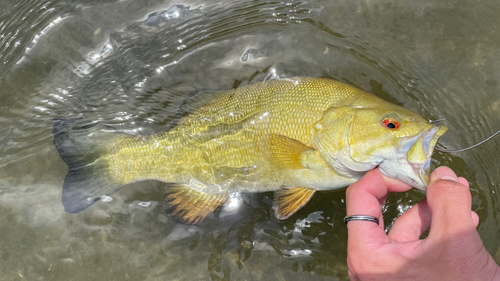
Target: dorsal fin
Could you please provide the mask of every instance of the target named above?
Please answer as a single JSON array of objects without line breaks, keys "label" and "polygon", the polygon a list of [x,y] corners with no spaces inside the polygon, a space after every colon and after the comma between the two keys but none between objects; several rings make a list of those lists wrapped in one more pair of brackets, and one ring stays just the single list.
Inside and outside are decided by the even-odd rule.
[{"label": "dorsal fin", "polygon": [[307,151],[312,151],[313,149],[307,146],[299,141],[280,135],[270,134],[269,139],[270,148],[271,152],[271,162],[276,165],[285,168],[300,169],[304,168],[301,163],[300,158],[301,154]]},{"label": "dorsal fin", "polygon": [[282,220],[287,219],[305,205],[312,197],[316,190],[308,188],[298,187],[293,188],[286,188],[279,190],[275,191],[274,201],[273,208],[275,212],[276,217]]},{"label": "dorsal fin", "polygon": [[226,194],[210,194],[197,191],[186,185],[175,185],[170,187],[169,187],[165,196],[164,200],[166,204],[165,208],[167,213],[171,214],[174,219],[185,224],[195,224],[203,220],[215,210],[220,205],[226,201]]}]

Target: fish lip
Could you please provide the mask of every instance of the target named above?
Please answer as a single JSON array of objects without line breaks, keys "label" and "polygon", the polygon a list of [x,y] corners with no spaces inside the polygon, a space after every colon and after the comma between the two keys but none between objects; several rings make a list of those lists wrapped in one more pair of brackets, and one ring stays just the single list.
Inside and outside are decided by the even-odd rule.
[{"label": "fish lip", "polygon": [[[423,138],[423,148],[425,152],[426,158],[424,162],[409,162],[413,169],[416,175],[420,178],[422,185],[415,187],[419,189],[425,190],[430,180],[430,170],[431,158],[438,140],[442,136],[447,132],[448,128],[444,126],[433,126],[432,128],[426,131],[416,138]],[[417,142],[415,140],[413,143]]]}]

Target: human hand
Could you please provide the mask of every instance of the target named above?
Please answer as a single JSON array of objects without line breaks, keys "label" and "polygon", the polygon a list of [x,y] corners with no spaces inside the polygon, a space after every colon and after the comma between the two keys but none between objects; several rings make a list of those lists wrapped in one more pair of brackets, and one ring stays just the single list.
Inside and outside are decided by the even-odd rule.
[{"label": "human hand", "polygon": [[[370,171],[361,179],[349,187],[346,194],[347,216],[356,215],[367,215],[379,218],[380,225],[367,221],[349,221],[348,226],[348,254],[347,261],[350,280],[500,280],[500,268],[486,250],[476,229],[479,219],[476,213],[471,211],[471,198],[468,182],[463,178],[458,178],[452,170],[446,167],[440,167],[431,174],[431,180],[426,193],[427,197],[396,219],[388,234],[384,230],[383,219],[381,210],[385,200],[390,192],[403,192],[412,188],[408,185],[384,175],[377,169]],[[430,227],[430,231],[428,236],[420,241],[419,237]]]}]

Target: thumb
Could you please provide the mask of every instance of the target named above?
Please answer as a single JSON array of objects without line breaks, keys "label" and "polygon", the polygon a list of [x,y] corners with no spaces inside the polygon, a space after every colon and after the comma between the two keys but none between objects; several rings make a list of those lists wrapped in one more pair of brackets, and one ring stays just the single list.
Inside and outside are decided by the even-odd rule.
[{"label": "thumb", "polygon": [[446,167],[438,167],[431,175],[431,180],[427,190],[427,201],[432,218],[431,223],[431,232],[429,236],[439,237],[452,236],[458,233],[476,228],[471,213],[471,195],[468,186],[468,182],[462,178],[458,178],[450,168]]}]

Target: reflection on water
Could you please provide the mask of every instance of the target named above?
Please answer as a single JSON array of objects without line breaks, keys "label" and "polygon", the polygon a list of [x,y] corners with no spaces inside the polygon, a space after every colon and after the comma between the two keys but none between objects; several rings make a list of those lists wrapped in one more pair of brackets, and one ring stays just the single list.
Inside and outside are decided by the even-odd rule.
[{"label": "reflection on water", "polygon": [[[333,78],[356,86],[394,103],[405,106],[432,120],[443,118],[450,130],[440,141],[447,148],[461,148],[479,141],[499,129],[499,57],[499,5],[494,1],[452,3],[440,1],[242,1],[189,1],[175,2],[156,0],[126,1],[81,1],[77,4],[64,1],[4,1],[0,2],[0,150],[0,269],[5,280],[39,279],[58,280],[118,279],[145,280],[244,280],[346,279],[346,229],[342,219],[345,215],[344,191],[320,192],[301,210],[288,220],[280,221],[273,217],[272,194],[242,194],[239,209],[223,208],[197,226],[178,225],[165,214],[161,203],[164,185],[153,181],[134,184],[79,214],[65,214],[60,198],[62,182],[67,169],[53,146],[51,131],[53,119],[81,117],[137,134],[145,135],[166,130],[183,111],[187,97],[194,91],[225,89],[263,80],[267,77],[313,76]],[[479,231],[487,249],[500,262],[500,211],[499,140],[495,139],[473,150],[455,155],[437,152],[432,166],[448,165],[471,182],[474,209],[481,218]],[[423,197],[421,192],[415,190],[402,194],[391,194],[384,209],[387,224]]]}]

